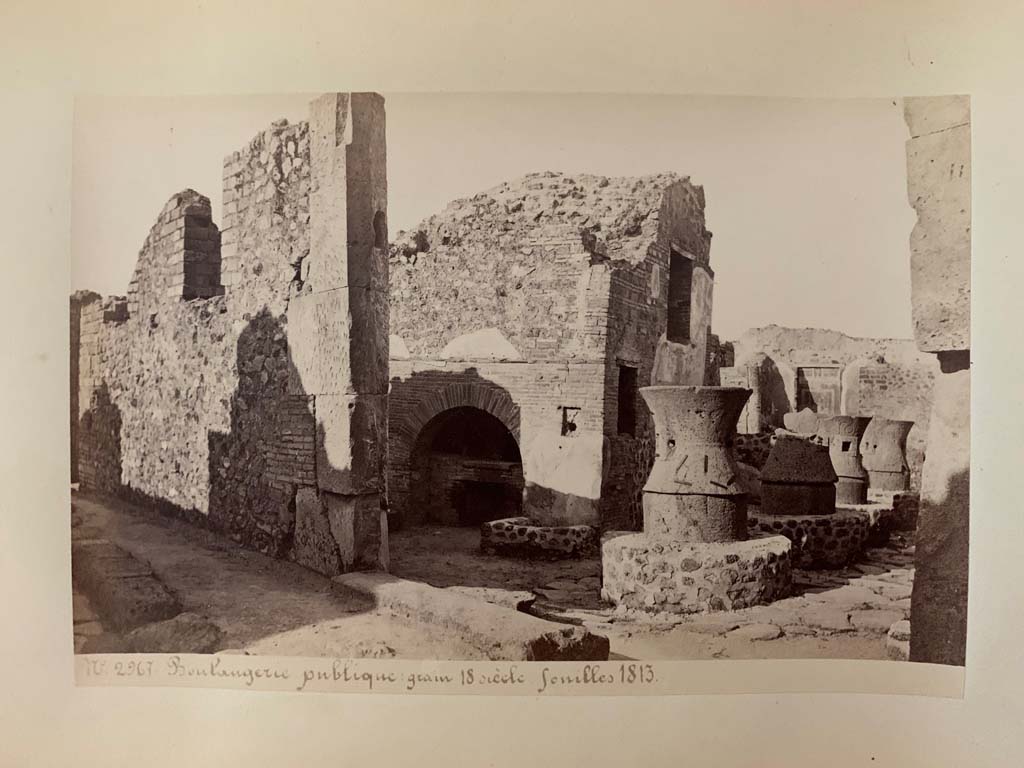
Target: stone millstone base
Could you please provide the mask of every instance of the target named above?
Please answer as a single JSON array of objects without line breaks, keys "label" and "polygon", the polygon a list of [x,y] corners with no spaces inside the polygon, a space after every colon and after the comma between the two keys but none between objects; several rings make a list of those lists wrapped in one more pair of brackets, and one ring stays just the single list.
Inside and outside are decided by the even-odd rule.
[{"label": "stone millstone base", "polygon": [[539,526],[527,517],[516,517],[487,522],[481,525],[481,550],[485,553],[527,558],[554,559],[580,557],[596,550],[598,542],[597,530],[589,526],[581,525],[555,527]]},{"label": "stone millstone base", "polygon": [[792,558],[794,567],[805,569],[836,569],[841,568],[856,560],[863,552],[876,525],[882,525],[884,509],[883,505],[862,505],[853,507],[840,505],[835,513],[827,515],[805,515],[783,516],[775,515],[749,516],[748,521],[751,536],[784,536],[792,542],[793,548]]},{"label": "stone millstone base", "polygon": [[679,543],[639,533],[606,536],[602,544],[603,577],[602,598],[620,606],[646,611],[684,614],[734,610],[768,603],[788,595],[791,587],[791,542],[780,536],[744,541],[713,543]]}]

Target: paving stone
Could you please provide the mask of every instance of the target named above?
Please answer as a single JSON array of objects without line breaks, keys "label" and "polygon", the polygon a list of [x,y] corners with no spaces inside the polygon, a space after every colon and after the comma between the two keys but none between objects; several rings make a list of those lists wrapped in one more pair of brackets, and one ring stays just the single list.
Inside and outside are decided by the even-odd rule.
[{"label": "paving stone", "polygon": [[881,584],[877,591],[881,595],[892,600],[896,600],[909,599],[912,593],[912,586],[903,584]]},{"label": "paving stone", "polygon": [[715,617],[709,617],[706,619],[700,619],[679,624],[679,628],[685,631],[706,634],[716,635],[728,633],[740,626],[739,622],[733,619],[723,619]]},{"label": "paving stone", "polygon": [[853,627],[848,620],[848,611],[827,605],[819,605],[812,608],[800,615],[805,625],[835,632],[853,631]]},{"label": "paving stone", "polygon": [[575,596],[569,592],[545,587],[536,589],[535,593],[550,602],[560,605],[570,604],[574,602]]},{"label": "paving stone", "polygon": [[819,593],[813,596],[814,600],[845,606],[854,606],[874,603],[878,601],[879,595],[866,587],[853,585],[847,585],[830,591]]},{"label": "paving stone", "polygon": [[776,639],[782,636],[782,632],[781,628],[773,624],[749,624],[751,625],[742,626],[728,633],[727,637],[751,641],[767,641]]},{"label": "paving stone", "polygon": [[860,610],[851,612],[850,621],[857,630],[861,630],[882,633],[887,633],[892,624],[903,619],[903,612],[890,610]]},{"label": "paving stone", "polygon": [[566,579],[561,579],[550,582],[543,587],[544,590],[569,591],[575,591],[586,587],[582,587],[578,581]]},{"label": "paving stone", "polygon": [[901,620],[894,623],[888,630],[886,641],[886,651],[887,657],[893,660],[902,661],[909,660],[910,650],[910,639],[911,629],[910,622],[906,620]]},{"label": "paving stone", "polygon": [[801,624],[788,624],[783,627],[784,634],[788,636],[811,636],[816,635],[816,631],[812,628]]},{"label": "paving stone", "polygon": [[904,619],[895,622],[891,625],[888,631],[888,635],[896,640],[909,641],[911,632],[911,624],[909,620]]},{"label": "paving stone", "polygon": [[873,575],[883,574],[887,572],[882,566],[865,563],[863,564],[854,565],[853,570],[854,570],[862,574]]}]

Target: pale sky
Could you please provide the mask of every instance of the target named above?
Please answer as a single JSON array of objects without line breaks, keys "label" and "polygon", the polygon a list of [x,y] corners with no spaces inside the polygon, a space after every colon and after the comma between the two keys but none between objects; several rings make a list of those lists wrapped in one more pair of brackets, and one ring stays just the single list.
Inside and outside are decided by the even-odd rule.
[{"label": "pale sky", "polygon": [[[386,94],[390,235],[444,208],[449,200],[472,195],[525,173],[548,170],[627,177],[674,170],[705,188],[707,227],[712,231],[711,264],[716,273],[712,330],[724,339],[734,339],[748,328],[770,324],[829,328],[857,336],[912,337],[908,238],[915,219],[906,197],[904,142],[908,136],[898,99],[800,100],[665,96],[494,94]],[[168,197],[189,186],[212,199],[215,222],[220,223],[222,159],[276,119],[303,120],[312,94],[286,96],[154,99],[85,97],[76,102],[73,177],[72,289],[89,288],[104,294],[125,294],[141,243]]]}]

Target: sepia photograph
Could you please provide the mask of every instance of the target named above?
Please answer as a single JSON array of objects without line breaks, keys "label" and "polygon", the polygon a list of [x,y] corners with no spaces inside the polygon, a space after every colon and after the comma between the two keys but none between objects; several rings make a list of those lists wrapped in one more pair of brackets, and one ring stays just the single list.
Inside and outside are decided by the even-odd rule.
[{"label": "sepia photograph", "polygon": [[251,96],[78,96],[73,117],[70,332],[71,575],[74,654],[170,654],[337,659],[525,662],[816,659],[965,666],[970,448],[971,113],[968,95],[833,99],[556,93],[399,93],[362,91]]}]

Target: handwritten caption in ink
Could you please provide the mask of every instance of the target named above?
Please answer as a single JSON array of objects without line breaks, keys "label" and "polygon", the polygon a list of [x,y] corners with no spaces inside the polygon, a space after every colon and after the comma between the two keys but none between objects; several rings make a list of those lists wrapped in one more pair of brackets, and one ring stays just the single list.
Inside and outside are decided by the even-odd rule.
[{"label": "handwritten caption in ink", "polygon": [[607,662],[550,666],[540,662],[522,663],[483,662],[453,663],[448,670],[398,670],[387,664],[338,659],[315,662],[239,656],[214,656],[206,657],[170,655],[148,658],[78,657],[85,682],[101,682],[166,684],[189,683],[204,685],[223,683],[225,687],[298,691],[379,692],[511,692],[527,694],[598,693],[624,687],[634,690],[650,687],[656,683],[655,665],[636,662]]}]

